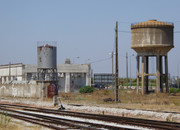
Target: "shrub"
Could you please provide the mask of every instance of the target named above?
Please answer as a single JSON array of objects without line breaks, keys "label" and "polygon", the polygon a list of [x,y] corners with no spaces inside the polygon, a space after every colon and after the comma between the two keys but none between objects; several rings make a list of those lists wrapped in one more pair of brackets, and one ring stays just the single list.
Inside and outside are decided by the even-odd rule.
[{"label": "shrub", "polygon": [[85,86],[81,88],[80,88],[79,92],[82,93],[92,93],[94,90],[94,88],[89,86]]},{"label": "shrub", "polygon": [[176,88],[170,88],[169,91],[171,93],[179,93],[180,91],[180,89]]}]

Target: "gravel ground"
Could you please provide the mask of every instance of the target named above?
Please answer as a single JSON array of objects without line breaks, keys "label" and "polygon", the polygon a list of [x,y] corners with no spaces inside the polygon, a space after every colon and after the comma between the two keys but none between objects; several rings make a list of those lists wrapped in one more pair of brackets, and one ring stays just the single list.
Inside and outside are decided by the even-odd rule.
[{"label": "gravel ground", "polygon": [[[63,102],[63,106],[67,109],[66,110],[78,111],[81,112],[94,113],[110,115],[122,116],[126,117],[132,117],[141,118],[152,119],[157,120],[170,121],[180,122],[180,113],[162,112],[149,111],[143,110],[132,110],[128,109],[114,108],[103,107],[93,106],[75,106],[71,104],[72,105],[64,104]],[[18,103],[27,104],[36,106],[47,107],[55,108],[52,101],[46,101],[31,99],[30,100],[24,99],[0,99],[0,101],[5,101],[9,102]]]},{"label": "gravel ground", "polygon": [[65,108],[72,110],[82,111],[85,112],[89,112],[103,114],[101,113],[112,115],[120,116],[135,117],[152,119],[161,120],[167,121],[167,120],[171,121],[175,121],[180,122],[180,114],[169,113],[157,112],[152,111],[138,110],[131,110],[115,108],[106,108],[102,107],[88,106],[83,106],[79,107],[66,105]]}]

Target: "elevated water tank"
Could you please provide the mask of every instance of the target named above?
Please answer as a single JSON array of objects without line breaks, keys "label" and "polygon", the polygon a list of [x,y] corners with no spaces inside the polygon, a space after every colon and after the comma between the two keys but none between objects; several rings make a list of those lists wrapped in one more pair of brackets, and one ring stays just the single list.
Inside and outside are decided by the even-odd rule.
[{"label": "elevated water tank", "polygon": [[56,46],[45,44],[47,45],[44,45],[38,46],[38,68],[46,69],[51,68],[57,68],[56,53]]},{"label": "elevated water tank", "polygon": [[135,50],[138,53],[154,54],[166,54],[170,49],[174,47],[173,42],[173,30],[174,26],[173,23],[157,21],[158,20],[150,20],[148,21],[139,23],[131,25],[131,48]]}]

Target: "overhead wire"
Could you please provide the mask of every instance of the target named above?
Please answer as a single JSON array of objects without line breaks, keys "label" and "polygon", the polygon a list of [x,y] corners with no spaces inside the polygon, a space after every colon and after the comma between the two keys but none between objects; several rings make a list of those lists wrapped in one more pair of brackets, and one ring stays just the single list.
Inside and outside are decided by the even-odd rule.
[{"label": "overhead wire", "polygon": [[107,57],[109,58],[106,58],[98,60],[91,62],[89,63],[92,64],[93,63],[105,61],[111,59],[111,57]]}]

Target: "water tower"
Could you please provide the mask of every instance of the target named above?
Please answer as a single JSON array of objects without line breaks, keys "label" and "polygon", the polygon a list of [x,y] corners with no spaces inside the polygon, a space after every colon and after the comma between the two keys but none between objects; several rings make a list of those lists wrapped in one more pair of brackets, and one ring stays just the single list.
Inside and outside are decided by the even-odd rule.
[{"label": "water tower", "polygon": [[38,76],[37,82],[41,87],[42,85],[43,94],[40,96],[45,97],[52,97],[55,88],[52,88],[52,86],[57,86],[57,55],[56,57],[57,53],[56,42],[50,42],[44,41],[46,42],[38,42],[37,51],[37,60],[38,64],[37,71],[37,78]]},{"label": "water tower", "polygon": [[[163,85],[165,85],[166,91],[167,92],[169,91],[168,84],[168,60],[167,53],[174,47],[173,42],[173,31],[174,27],[173,23],[162,22],[160,21],[154,20],[150,20],[148,21],[139,23],[131,25],[131,48],[134,49],[137,53],[137,93],[139,89],[139,77],[141,77],[141,93],[143,94],[148,93],[148,88],[149,76],[156,76],[156,93],[163,92]],[[156,60],[156,72],[154,73],[149,73],[149,57],[154,57]],[[140,73],[140,68],[141,66],[141,71]],[[141,61],[141,65],[140,66],[140,61]]]}]

